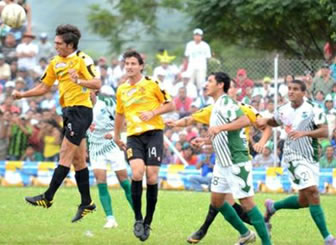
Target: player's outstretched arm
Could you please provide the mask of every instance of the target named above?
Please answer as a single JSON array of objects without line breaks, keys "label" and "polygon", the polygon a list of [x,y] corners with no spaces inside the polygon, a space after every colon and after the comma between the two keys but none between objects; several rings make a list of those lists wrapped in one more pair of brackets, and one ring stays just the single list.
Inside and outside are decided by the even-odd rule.
[{"label": "player's outstretched arm", "polygon": [[172,120],[170,119],[165,121],[165,124],[170,127],[186,127],[191,125],[195,123],[196,122],[191,116],[187,116],[175,121],[176,120]]},{"label": "player's outstretched arm", "polygon": [[29,90],[24,92],[20,92],[15,90],[13,91],[12,96],[15,99],[19,99],[23,98],[30,97],[40,96],[48,92],[50,92],[49,91],[51,87],[43,83],[40,83],[40,84],[33,88]]},{"label": "player's outstretched arm", "polygon": [[259,118],[258,120],[257,118],[256,125],[257,127],[262,130],[266,128],[266,126],[276,127],[280,126],[274,118]]},{"label": "player's outstretched arm", "polygon": [[253,148],[256,152],[261,153],[263,150],[265,145],[272,135],[272,129],[271,127],[267,125],[262,131],[262,136],[261,138],[257,143],[253,145]]},{"label": "player's outstretched arm", "polygon": [[242,128],[246,127],[250,125],[250,121],[246,115],[244,115],[235,120],[230,123],[217,126],[210,127],[209,130],[209,134],[213,136],[214,136],[221,132],[222,131],[231,131],[238,130]]}]

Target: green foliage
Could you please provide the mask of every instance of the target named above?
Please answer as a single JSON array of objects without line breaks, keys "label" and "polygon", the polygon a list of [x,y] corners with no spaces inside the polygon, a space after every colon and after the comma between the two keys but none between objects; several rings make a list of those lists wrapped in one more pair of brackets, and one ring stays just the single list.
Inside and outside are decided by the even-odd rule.
[{"label": "green foliage", "polygon": [[[1,215],[0,224],[0,244],[112,244],[125,245],[142,243],[134,237],[133,232],[134,216],[121,189],[110,189],[114,214],[119,225],[116,229],[108,230],[103,228],[105,220],[103,210],[99,202],[98,192],[97,188],[91,188],[91,194],[97,205],[97,212],[88,215],[80,222],[75,224],[71,223],[71,218],[75,213],[80,200],[77,188],[68,188],[62,187],[56,194],[53,206],[48,209],[26,205],[22,198],[27,195],[34,195],[44,192],[45,188],[24,187],[20,188],[1,187],[0,198],[0,211]],[[145,243],[151,245],[157,245],[186,244],[186,238],[201,225],[207,212],[209,203],[209,193],[201,193],[181,191],[160,191],[157,206],[152,225],[151,237]],[[274,244],[299,244],[311,245],[322,244],[323,240],[318,230],[315,226],[307,209],[298,210],[282,210],[272,218],[273,224],[272,240]],[[201,243],[205,245],[220,244],[235,244],[238,234],[223,218],[220,213],[209,230],[207,235]],[[320,197],[331,232],[336,225],[336,214],[334,210],[336,198],[334,195]],[[285,194],[257,194],[255,199],[260,211],[264,212],[263,202],[267,198],[278,200],[289,196]],[[143,199],[143,209],[145,212],[145,193]],[[257,245],[262,244],[257,237]]]},{"label": "green foliage", "polygon": [[88,17],[90,29],[94,32],[108,39],[111,44],[111,49],[119,53],[125,44],[139,40],[146,39],[146,35],[159,35],[157,24],[157,15],[160,8],[163,4],[168,7],[175,8],[181,7],[178,2],[171,0],[165,0],[161,2],[154,0],[145,0],[147,1],[139,0],[107,0],[108,4],[112,7],[108,9],[103,6],[96,4],[91,5]]},{"label": "green foliage", "polygon": [[[237,0],[124,0],[107,0],[112,9],[107,9],[97,5],[92,5],[88,16],[91,30],[110,40],[112,50],[113,49],[120,53],[122,46],[135,40],[148,40],[147,47],[154,47],[166,42],[168,46],[170,41],[177,46],[175,42],[180,39],[184,44],[188,39],[180,38],[196,26],[205,30],[205,39],[214,45],[216,52],[222,54],[221,49],[226,46],[245,47],[245,49],[261,50],[282,53],[290,57],[296,57],[302,59],[319,59],[324,58],[323,47],[326,42],[336,44],[336,4],[334,0]],[[166,32],[158,27],[158,17],[162,14],[163,10],[172,12],[172,17],[177,13],[183,12],[191,21],[189,26],[178,23],[173,27],[176,33],[172,34],[172,31]],[[175,18],[168,16],[165,21],[172,22]],[[180,42],[178,46],[184,46]]]},{"label": "green foliage", "polygon": [[249,47],[254,47],[265,50],[272,51],[277,50],[291,56],[296,56],[300,58],[323,58],[323,46],[326,41],[330,41],[333,32],[332,23],[325,5],[321,5],[320,0],[281,0],[213,0],[209,1],[203,0],[195,1],[191,4],[193,20],[204,28],[210,39],[217,39],[226,43],[241,43]]}]

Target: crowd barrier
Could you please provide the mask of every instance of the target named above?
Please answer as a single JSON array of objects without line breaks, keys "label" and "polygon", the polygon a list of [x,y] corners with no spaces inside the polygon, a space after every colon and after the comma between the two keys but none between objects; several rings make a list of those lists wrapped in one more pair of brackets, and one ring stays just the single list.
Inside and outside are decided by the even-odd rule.
[{"label": "crowd barrier", "polygon": [[[51,179],[53,171],[57,163],[53,162],[44,162],[0,161],[0,180],[1,186],[47,186]],[[276,167],[265,168],[264,166],[259,168],[253,168],[253,183],[255,191],[268,192],[292,192],[297,190],[295,184],[293,185],[290,183],[287,169]],[[160,186],[162,189],[181,190],[188,190],[192,187],[189,180],[191,175],[200,175],[200,170],[197,170],[194,166],[172,165],[163,165],[159,171]],[[336,193],[336,169],[320,169],[319,189],[321,193]],[[114,172],[109,169],[107,170],[108,175],[107,182],[110,187],[118,187],[118,181]],[[64,183],[65,186],[76,186],[75,173],[72,168]],[[93,173],[89,166],[90,174],[90,185],[94,185],[96,184]],[[128,173],[130,174],[130,169],[128,169]]]}]

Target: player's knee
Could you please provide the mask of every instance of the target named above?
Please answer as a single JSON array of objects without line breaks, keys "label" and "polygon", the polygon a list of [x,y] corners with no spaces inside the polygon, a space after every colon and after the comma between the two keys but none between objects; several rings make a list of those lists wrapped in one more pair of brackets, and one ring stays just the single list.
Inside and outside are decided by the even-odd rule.
[{"label": "player's knee", "polygon": [[153,175],[155,176],[147,176],[147,183],[151,185],[153,185],[157,183],[158,182],[157,177],[157,175]]},{"label": "player's knee", "polygon": [[244,211],[248,211],[252,209],[256,206],[252,198],[243,198],[245,199],[241,199],[240,202],[242,207]]}]

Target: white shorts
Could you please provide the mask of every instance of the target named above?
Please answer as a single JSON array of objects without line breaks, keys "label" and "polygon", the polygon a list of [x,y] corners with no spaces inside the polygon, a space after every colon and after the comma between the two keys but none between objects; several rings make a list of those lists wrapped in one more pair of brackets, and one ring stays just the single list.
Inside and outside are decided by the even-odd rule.
[{"label": "white shorts", "polygon": [[224,167],[218,164],[215,164],[213,174],[211,185],[211,191],[218,193],[229,193],[233,194],[233,198],[240,199],[252,196],[254,196],[253,184],[252,171],[252,165],[250,161],[242,163],[236,164],[229,167]]},{"label": "white shorts", "polygon": [[98,169],[107,170],[107,167],[109,163],[111,166],[111,170],[113,171],[117,171],[122,170],[127,168],[127,164],[125,158],[125,156],[123,152],[119,150],[115,150],[113,151],[107,152],[107,153],[101,156],[91,158],[91,155],[90,157],[90,161],[92,169]]},{"label": "white shorts", "polygon": [[311,186],[318,186],[319,184],[319,163],[315,162],[310,162],[304,159],[299,159],[297,160],[291,161],[287,163],[288,170],[291,182],[298,190],[301,190],[307,188]]}]

